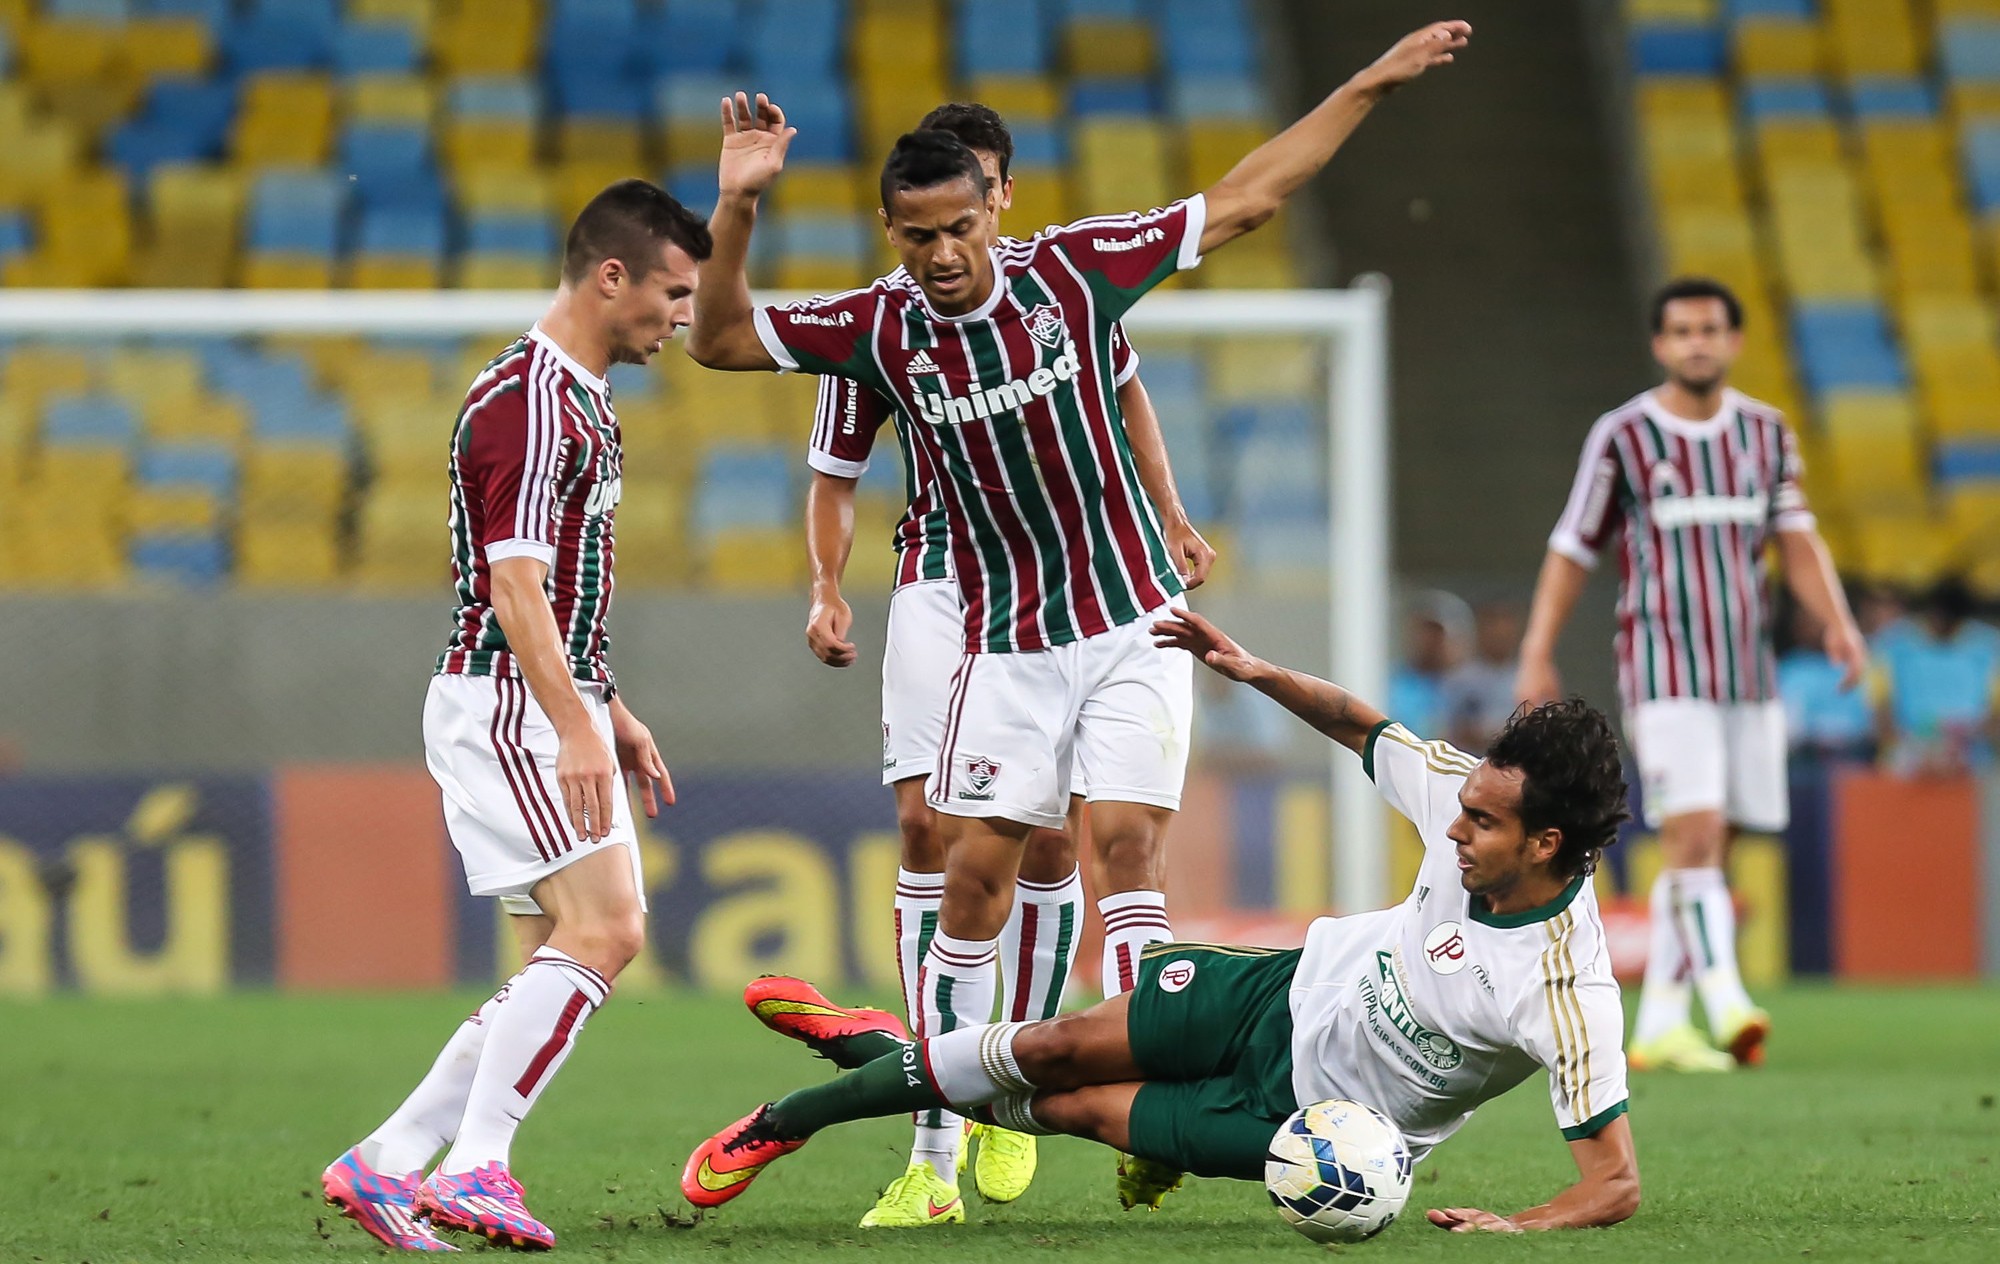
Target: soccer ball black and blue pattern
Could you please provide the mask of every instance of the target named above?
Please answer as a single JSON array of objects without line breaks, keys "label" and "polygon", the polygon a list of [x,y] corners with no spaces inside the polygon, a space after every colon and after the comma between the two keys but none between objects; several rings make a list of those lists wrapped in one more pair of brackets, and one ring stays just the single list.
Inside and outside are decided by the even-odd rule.
[{"label": "soccer ball black and blue pattern", "polygon": [[1334,1100],[1306,1106],[1288,1118],[1273,1137],[1266,1163],[1266,1187],[1272,1201],[1286,1221],[1306,1237],[1318,1242],[1357,1242],[1372,1236],[1392,1223],[1408,1201],[1413,1163],[1406,1142],[1394,1124],[1374,1108],[1350,1101]]}]

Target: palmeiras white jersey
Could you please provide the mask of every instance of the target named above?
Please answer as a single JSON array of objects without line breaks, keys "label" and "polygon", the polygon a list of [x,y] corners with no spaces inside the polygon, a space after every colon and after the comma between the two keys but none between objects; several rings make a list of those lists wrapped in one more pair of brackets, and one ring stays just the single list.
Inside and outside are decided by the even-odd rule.
[{"label": "palmeiras white jersey", "polygon": [[1497,916],[1464,890],[1448,828],[1459,811],[1458,791],[1478,760],[1442,742],[1421,740],[1400,725],[1384,724],[1371,735],[1363,759],[1386,802],[1414,822],[1426,851],[1416,886],[1403,903],[1387,910],[1313,922],[1292,987],[1294,1086],[1300,1104],[1340,1098],[1375,1106],[1398,1125],[1418,1158],[1460,1128],[1475,1108],[1546,1068],[1557,1123],[1567,1141],[1594,1135],[1628,1109],[1622,1009],[1592,885],[1580,875],[1553,902],[1526,912]]}]

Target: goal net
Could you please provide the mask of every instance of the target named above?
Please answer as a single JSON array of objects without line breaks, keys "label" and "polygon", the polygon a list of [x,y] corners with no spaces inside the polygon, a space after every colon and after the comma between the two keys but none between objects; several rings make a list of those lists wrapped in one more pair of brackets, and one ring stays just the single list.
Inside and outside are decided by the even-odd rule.
[{"label": "goal net", "polygon": [[[477,368],[542,313],[548,296],[529,292],[17,291],[0,294],[0,645],[0,926],[0,991],[204,992],[232,985],[438,985],[489,979],[511,952],[489,902],[466,899],[423,762],[419,722],[425,683],[448,630],[445,443],[460,397]],[[630,706],[653,726],[678,784],[680,804],[642,829],[654,944],[631,982],[730,987],[767,970],[894,988],[889,909],[898,857],[893,806],[879,776],[879,663],[903,481],[887,442],[861,483],[848,584],[861,663],[835,672],[806,651],[801,512],[813,379],[701,371],[671,344],[653,365],[611,375],[626,448],[611,655]],[[1126,319],[1190,515],[1221,553],[1211,581],[1190,600],[1260,653],[1385,697],[1389,592],[1385,290],[1168,293],[1147,298]],[[1185,806],[1170,835],[1171,908],[1182,936],[1282,942],[1315,913],[1386,903],[1390,854],[1381,806],[1355,761],[1250,692],[1198,673],[1196,731]]]}]

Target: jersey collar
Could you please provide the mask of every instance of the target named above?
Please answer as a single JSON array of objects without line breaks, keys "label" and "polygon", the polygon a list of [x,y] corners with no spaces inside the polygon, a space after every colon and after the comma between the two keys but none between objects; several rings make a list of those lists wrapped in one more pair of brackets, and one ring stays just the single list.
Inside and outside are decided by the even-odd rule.
[{"label": "jersey collar", "polygon": [[1742,396],[1733,388],[1724,388],[1721,394],[1718,411],[1714,416],[1703,419],[1690,419],[1677,416],[1659,403],[1656,391],[1648,390],[1641,397],[1641,408],[1649,418],[1664,429],[1677,434],[1693,437],[1711,436],[1737,413],[1742,403]]},{"label": "jersey collar", "polygon": [[993,270],[993,285],[988,297],[975,309],[959,315],[947,315],[939,313],[930,303],[927,294],[912,276],[910,281],[916,289],[919,300],[927,315],[935,321],[955,324],[987,319],[999,305],[1005,288],[997,249],[989,246],[989,257]]},{"label": "jersey collar", "polygon": [[1540,906],[1512,914],[1494,914],[1488,910],[1483,896],[1473,895],[1468,902],[1468,912],[1472,920],[1480,924],[1497,929],[1514,929],[1546,921],[1566,910],[1587,881],[1587,875],[1578,873],[1557,897]]},{"label": "jersey collar", "polygon": [[595,393],[602,395],[608,388],[604,379],[584,368],[545,331],[538,321],[530,330],[530,336],[544,348],[580,382]]}]

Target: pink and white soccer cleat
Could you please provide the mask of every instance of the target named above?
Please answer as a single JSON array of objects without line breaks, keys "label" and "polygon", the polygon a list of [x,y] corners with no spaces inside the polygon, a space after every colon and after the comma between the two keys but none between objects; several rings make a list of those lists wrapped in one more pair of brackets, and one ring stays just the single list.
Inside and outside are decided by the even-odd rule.
[{"label": "pink and white soccer cleat", "polygon": [[421,1182],[419,1172],[399,1177],[375,1171],[362,1160],[358,1147],[349,1150],[324,1171],[322,1181],[326,1200],[377,1240],[399,1250],[429,1252],[453,1252],[458,1249],[438,1238],[430,1228],[415,1217],[415,1198]]},{"label": "pink and white soccer cleat", "polygon": [[553,1231],[530,1214],[523,1204],[523,1190],[503,1165],[490,1162],[468,1173],[453,1175],[435,1173],[417,1190],[417,1212],[439,1228],[481,1235],[496,1244],[523,1250],[548,1250],[556,1245]]}]

